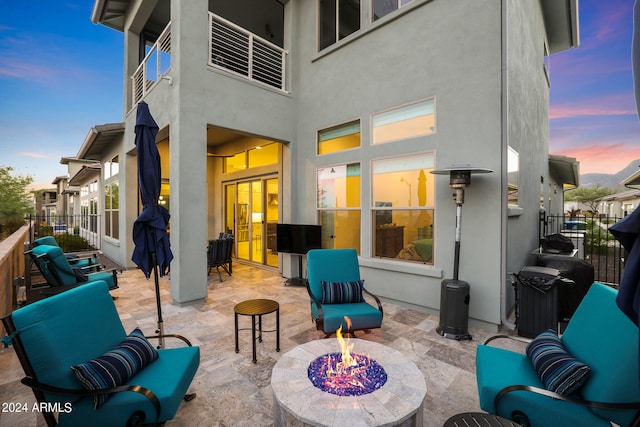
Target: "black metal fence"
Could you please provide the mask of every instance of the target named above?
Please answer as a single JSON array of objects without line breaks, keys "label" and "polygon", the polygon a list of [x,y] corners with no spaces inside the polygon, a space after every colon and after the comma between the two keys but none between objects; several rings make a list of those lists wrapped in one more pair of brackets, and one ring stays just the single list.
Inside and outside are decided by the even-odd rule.
[{"label": "black metal fence", "polygon": [[100,249],[100,225],[101,223],[99,215],[52,215],[47,216],[39,215],[34,215],[30,216],[30,234],[34,240],[41,237],[48,236],[53,236],[65,252],[83,251],[87,250]]},{"label": "black metal fence", "polygon": [[540,222],[540,238],[558,233],[570,239],[577,251],[576,256],[589,262],[594,266],[595,281],[615,285],[619,285],[624,265],[625,251],[609,231],[609,227],[622,218],[599,215],[573,216],[547,216],[541,213]]}]

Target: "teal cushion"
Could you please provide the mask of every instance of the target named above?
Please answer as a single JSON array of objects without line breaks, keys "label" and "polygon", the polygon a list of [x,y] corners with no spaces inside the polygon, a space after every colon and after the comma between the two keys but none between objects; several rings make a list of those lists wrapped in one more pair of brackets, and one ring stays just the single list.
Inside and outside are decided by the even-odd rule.
[{"label": "teal cushion", "polygon": [[[334,333],[340,326],[345,332],[348,328],[343,316],[349,317],[351,324],[351,330],[359,330],[373,328],[378,328],[381,326],[383,315],[379,310],[366,302],[361,303],[329,304],[321,305],[324,319],[323,330],[326,333]],[[317,319],[317,309],[312,304],[312,313]]]},{"label": "teal cushion", "polygon": [[[151,363],[158,359],[158,352],[137,327],[132,333],[116,347],[97,358],[71,367],[76,378],[87,390],[98,390],[111,388],[126,384],[128,380]],[[106,401],[109,396],[107,393],[93,396],[94,409],[96,409]]]},{"label": "teal cushion", "polygon": [[358,281],[344,282],[333,282],[321,281],[322,291],[322,304],[360,303],[364,301],[363,296],[363,290],[362,292],[364,281],[362,280],[356,280]]},{"label": "teal cushion", "polygon": [[100,427],[125,426],[128,418],[135,412],[142,411],[145,415],[145,423],[162,423],[174,417],[184,398],[199,366],[200,354],[198,346],[163,349],[158,350],[159,358],[128,381],[127,385],[134,385],[144,387],[152,391],[159,400],[161,408],[161,414],[157,419],[154,406],[146,397],[139,393],[127,392],[114,393],[105,403],[96,410],[93,409],[92,399],[86,398],[74,403],[72,411],[67,413],[63,412],[59,413],[60,427],[83,427],[87,426]]},{"label": "teal cushion", "polygon": [[605,419],[598,418],[589,408],[526,391],[512,391],[501,398],[495,408],[494,403],[496,395],[505,387],[518,384],[544,388],[543,384],[526,355],[501,348],[488,345],[479,345],[477,349],[476,362],[476,374],[480,408],[490,413],[499,415],[510,419],[515,411],[523,413],[529,420],[529,426],[569,426],[612,427]]},{"label": "teal cushion", "polygon": [[88,281],[91,282],[99,280],[105,281],[108,285],[110,290],[117,288],[114,278],[113,272],[109,271],[101,271],[92,273],[86,275]]},{"label": "teal cushion", "polygon": [[[602,284],[594,283],[578,307],[561,338],[564,346],[574,356],[591,368],[589,379],[579,392],[582,397],[587,400],[603,402],[640,402],[640,386],[638,368],[639,350],[637,345],[629,344],[638,342],[638,327],[632,323],[616,305],[617,290]],[[593,407],[593,412],[620,425],[630,425],[636,411],[606,410]]]},{"label": "teal cushion", "polygon": [[565,348],[554,330],[548,330],[541,333],[528,344],[526,348],[526,354],[547,389],[562,395],[568,395],[573,393],[579,389],[584,384],[588,377],[591,370],[589,366],[575,359]]}]

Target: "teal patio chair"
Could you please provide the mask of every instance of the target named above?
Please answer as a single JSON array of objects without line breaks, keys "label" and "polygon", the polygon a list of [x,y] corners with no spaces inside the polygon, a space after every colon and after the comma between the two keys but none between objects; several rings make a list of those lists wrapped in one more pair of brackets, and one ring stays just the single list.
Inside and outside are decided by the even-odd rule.
[{"label": "teal patio chair", "polygon": [[547,331],[535,338],[527,348],[529,356],[486,344],[496,338],[510,338],[504,335],[491,338],[477,348],[476,363],[476,374],[481,408],[489,413],[501,416],[531,427],[599,426],[610,427],[612,422],[620,426],[636,426],[640,424],[638,413],[640,409],[640,385],[638,367],[638,329],[618,308],[615,302],[617,291],[605,285],[594,283],[578,307],[559,340],[553,331]]},{"label": "teal patio chair", "polygon": [[[32,389],[40,408],[45,408],[43,415],[47,426],[107,427],[162,423],[174,417],[182,401],[196,396],[187,392],[199,365],[200,358],[199,347],[191,345],[186,338],[175,335],[165,335],[182,339],[188,346],[156,350],[137,329],[127,336],[105,281],[96,281],[23,307],[1,319],[8,334],[2,341],[12,344],[26,376],[20,381]],[[99,369],[91,370],[91,366],[103,368],[109,375],[103,374]],[[121,355],[117,361],[113,354]]]},{"label": "teal patio chair", "polygon": [[[314,249],[307,252],[308,276],[307,289],[310,297],[311,315],[317,329],[323,331],[327,337],[335,332],[338,328],[342,327],[342,333],[351,333],[361,330],[368,332],[372,329],[381,327],[383,316],[383,309],[379,298],[366,290],[361,279],[356,249]],[[364,299],[366,294],[375,301],[377,307],[370,304]],[[350,327],[345,320],[345,316],[350,319]]]},{"label": "teal patio chair", "polygon": [[98,280],[103,280],[109,285],[109,289],[115,289],[118,287],[117,280],[117,273],[115,269],[96,272],[86,274],[80,269],[72,267],[59,246],[39,245],[28,252],[33,262],[37,267],[49,285],[49,289],[39,290],[41,294],[53,293],[57,293],[88,282],[92,282]]},{"label": "teal patio chair", "polygon": [[[74,267],[92,271],[96,271],[100,270],[102,266],[99,264],[96,253],[87,254],[83,253],[82,254],[74,253],[65,253],[65,256],[71,265]],[[49,235],[38,238],[33,241],[33,246],[47,245],[52,246],[60,246],[54,236]]]}]

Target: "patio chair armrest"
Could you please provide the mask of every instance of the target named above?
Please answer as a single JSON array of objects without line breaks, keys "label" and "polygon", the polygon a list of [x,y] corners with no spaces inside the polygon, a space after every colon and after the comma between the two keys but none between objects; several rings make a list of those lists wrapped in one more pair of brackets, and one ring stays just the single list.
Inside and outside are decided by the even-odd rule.
[{"label": "patio chair armrest", "polygon": [[178,334],[164,334],[160,335],[144,336],[148,339],[172,338],[176,338],[180,340],[181,340],[187,344],[187,346],[192,347],[192,343],[185,337]]},{"label": "patio chair armrest", "polygon": [[310,303],[315,305],[317,307],[318,317],[316,320],[316,325],[317,329],[322,329],[324,320],[322,309],[322,305],[313,294],[310,288],[308,281],[306,283],[306,288],[310,298]]},{"label": "patio chair armrest", "polygon": [[489,337],[484,343],[485,345],[492,341],[499,339],[508,339],[526,344],[530,343],[531,339],[524,338],[516,336],[500,334]]},{"label": "patio chair armrest", "polygon": [[515,391],[524,391],[546,396],[555,399],[591,408],[614,410],[640,410],[640,402],[598,402],[585,400],[566,395],[562,395],[542,388],[524,385],[512,385],[504,388],[499,391],[494,400],[494,408],[496,410],[500,399],[509,393]]},{"label": "patio chair armrest", "polygon": [[160,417],[161,407],[160,402],[156,395],[150,390],[144,387],[135,385],[125,385],[112,388],[96,390],[78,389],[71,389],[58,387],[47,384],[41,383],[31,377],[24,377],[20,382],[34,390],[60,395],[69,396],[83,397],[99,395],[107,393],[111,393],[129,391],[139,393],[146,397],[154,406],[156,413],[156,418]]},{"label": "patio chair armrest", "polygon": [[383,312],[383,308],[380,300],[378,296],[372,293],[365,288],[363,286],[363,292],[369,295],[374,298],[377,304],[378,308],[378,309],[382,314]]}]

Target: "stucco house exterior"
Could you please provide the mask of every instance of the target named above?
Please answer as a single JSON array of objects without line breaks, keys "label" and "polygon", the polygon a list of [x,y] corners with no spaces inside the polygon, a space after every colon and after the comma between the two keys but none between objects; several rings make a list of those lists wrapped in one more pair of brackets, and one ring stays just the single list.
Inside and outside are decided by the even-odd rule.
[{"label": "stucco house exterior", "polygon": [[356,247],[367,288],[383,297],[415,309],[438,312],[442,279],[452,276],[456,217],[448,179],[429,172],[456,164],[490,168],[493,173],[473,176],[464,205],[460,278],[471,283],[470,318],[476,325],[495,329],[513,303],[506,273],[519,270],[538,243],[539,210],[559,215],[563,210],[562,189],[565,184],[577,185],[577,162],[569,158],[548,157],[549,60],[555,52],[578,46],[577,0],[212,0],[205,2],[134,0],[95,0],[92,21],[124,33],[124,129],[122,138],[104,146],[96,160],[119,163],[119,237],[112,239],[120,258],[131,268],[132,225],[139,212],[134,138],[135,106],[145,100],[160,129],[157,140],[163,163],[163,201],[171,212],[170,237],[175,258],[171,266],[171,295],[178,304],[207,297],[206,245],[222,231],[234,233],[238,260],[280,271],[286,277],[299,276],[297,256],[277,252],[274,243],[275,223],[321,224],[323,247]]}]

